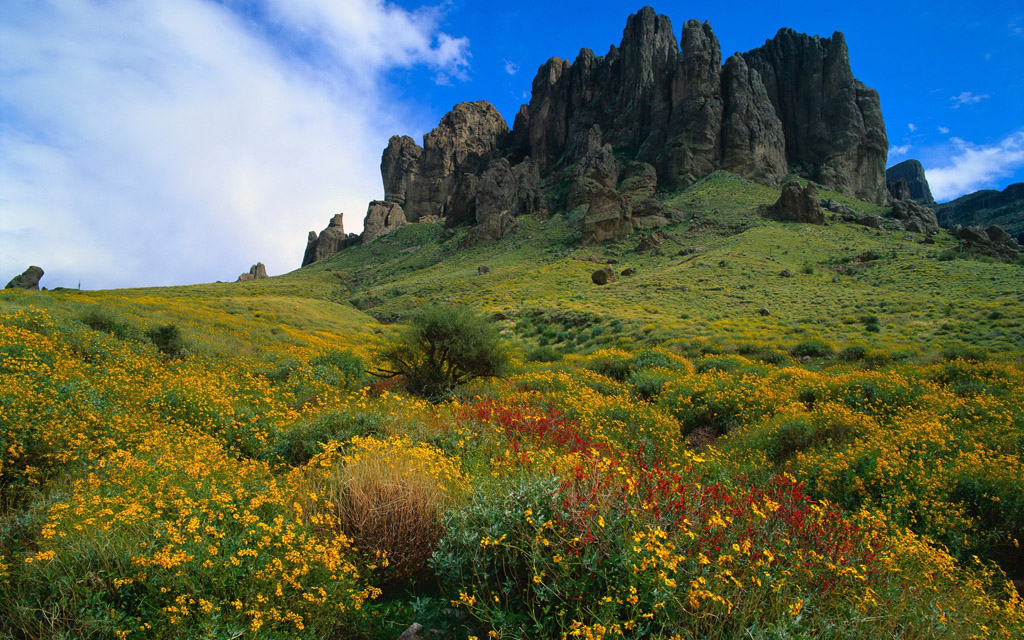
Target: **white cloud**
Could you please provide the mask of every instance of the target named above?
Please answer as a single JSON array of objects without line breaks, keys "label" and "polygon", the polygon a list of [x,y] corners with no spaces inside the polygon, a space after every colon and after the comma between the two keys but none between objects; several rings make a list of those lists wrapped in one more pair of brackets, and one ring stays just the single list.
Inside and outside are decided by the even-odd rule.
[{"label": "white cloud", "polygon": [[953,108],[957,110],[960,106],[974,104],[991,97],[987,94],[975,95],[971,92],[963,92],[958,96],[954,96],[949,99],[955,101]]},{"label": "white cloud", "polygon": [[902,156],[907,154],[911,150],[912,146],[908,144],[909,145],[894,146],[890,147],[889,154],[891,156]]},{"label": "white cloud", "polygon": [[506,60],[504,63],[504,68],[505,72],[509,75],[515,75],[520,69],[520,65]]},{"label": "white cloud", "polygon": [[917,130],[917,126],[913,123],[908,123],[908,128],[911,132],[915,132]]},{"label": "white cloud", "polygon": [[939,125],[937,128],[940,133],[941,134],[945,135],[949,133],[950,129],[944,126]]},{"label": "white cloud", "polygon": [[1018,168],[1024,166],[1024,129],[1016,132],[994,145],[983,146],[975,145],[958,138],[952,138],[952,152],[947,165],[926,169],[926,176],[935,199],[939,201],[946,201],[983,188],[994,186],[996,179],[1010,175]]},{"label": "white cloud", "polygon": [[[328,71],[320,71],[266,39],[243,17],[209,0],[151,0],[135,3],[68,0],[61,2],[13,3],[0,12],[0,251],[0,278],[10,278],[32,263],[45,268],[44,286],[114,287],[232,280],[259,259],[275,274],[299,267],[308,229],[322,229],[333,213],[344,211],[347,231],[359,231],[367,201],[382,195],[377,159],[390,134],[420,129],[401,122],[401,108],[380,96],[380,76],[391,67],[422,64],[447,78],[464,77],[468,67],[468,41],[438,32],[439,14],[428,9],[412,13],[374,0],[290,1],[288,11],[270,12],[309,45],[323,43]],[[270,0],[278,10],[285,0]]]}]

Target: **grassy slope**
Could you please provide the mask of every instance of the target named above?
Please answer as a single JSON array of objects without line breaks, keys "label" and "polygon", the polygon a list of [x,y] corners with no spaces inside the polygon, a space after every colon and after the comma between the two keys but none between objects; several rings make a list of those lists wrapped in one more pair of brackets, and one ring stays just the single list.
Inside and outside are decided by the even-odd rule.
[{"label": "grassy slope", "polygon": [[[399,397],[349,395],[311,362],[315,355],[340,347],[368,357],[388,324],[430,301],[459,301],[494,312],[523,353],[544,342],[566,351],[590,352],[608,346],[673,346],[684,352],[754,343],[784,349],[816,336],[840,346],[859,341],[879,352],[929,355],[954,341],[978,345],[1013,357],[1024,347],[1019,266],[970,260],[937,260],[940,253],[956,245],[949,237],[927,246],[898,232],[881,232],[834,222],[822,227],[764,221],[757,217],[757,206],[775,201],[779,191],[717,173],[686,191],[665,196],[685,214],[664,232],[670,237],[659,252],[637,253],[640,234],[602,247],[578,247],[579,233],[562,216],[521,218],[519,234],[461,251],[465,228],[447,237],[440,223],[413,225],[285,276],[244,283],[93,292],[0,292],[0,316],[13,317],[20,310],[44,309],[57,329],[35,328],[23,315],[9,324],[34,331],[30,363],[56,358],[51,374],[17,371],[22,386],[9,393],[37,393],[65,418],[51,422],[30,399],[24,401],[27,428],[24,443],[35,442],[30,429],[53,430],[54,451],[28,452],[49,461],[71,442],[96,446],[69,460],[67,481],[104,466],[112,448],[131,450],[142,470],[193,450],[209,450],[211,479],[237,475],[236,460],[256,460],[252,477],[292,485],[275,463],[291,440],[312,446],[350,428],[389,435],[422,432],[443,445],[452,425],[464,428],[457,408],[436,410]],[[519,382],[551,391],[543,398],[584,421],[580,431],[588,438],[619,425],[633,430],[647,421],[676,437],[679,428],[665,408],[636,401],[633,390],[577,366],[582,359],[572,356],[541,374],[528,367]],[[70,488],[62,481],[28,496],[23,513],[12,511],[0,518],[0,599],[22,597],[3,593],[5,564],[14,565],[43,542],[35,538],[51,504],[65,500],[82,505],[95,504],[89,491],[108,492],[107,485]],[[764,384],[713,372],[706,379],[685,367],[670,374],[682,399],[670,409],[694,407],[695,423],[721,411],[715,405],[702,414],[686,385],[721,384],[706,396],[739,395],[742,408],[755,405],[743,394],[782,394],[770,403],[796,411],[801,405],[786,380],[798,371],[781,368]],[[85,328],[78,320],[97,309],[129,324],[137,332],[171,322],[180,326],[192,358],[182,362],[163,360],[143,338],[122,341]],[[51,593],[48,584],[90,572],[88,555],[59,554],[57,563],[37,575],[32,567],[10,573],[18,585],[33,583],[36,593]],[[591,283],[590,274],[611,258],[617,271],[634,266],[638,273],[602,288]],[[474,454],[461,440],[455,448],[478,476],[493,466],[490,449]],[[763,420],[747,439],[781,439],[792,422]],[[198,583],[171,588],[210,594],[219,572],[192,570]],[[48,474],[23,465],[14,469],[18,481],[52,480]],[[878,207],[825,192],[864,213],[882,213]],[[77,398],[81,380],[109,394]],[[141,481],[129,476],[122,482],[128,505]],[[253,558],[254,568],[272,565],[275,550]],[[244,510],[250,495],[245,487],[230,508]],[[868,332],[861,316],[877,316],[879,332]],[[89,606],[67,605],[72,614],[88,620]],[[43,344],[57,333],[68,353]],[[272,582],[253,586],[251,597],[272,591]],[[48,611],[65,602],[63,592],[52,594]],[[115,384],[107,369],[135,376]],[[292,508],[285,492],[276,508],[283,514]],[[114,430],[108,442],[88,430]],[[172,513],[152,520],[156,533]],[[829,370],[814,384],[832,384]],[[168,604],[153,593],[140,600]],[[487,276],[476,273],[482,263],[492,268]],[[537,398],[522,390],[524,406]],[[588,366],[601,370],[601,353]],[[1015,423],[998,418],[992,429]],[[944,413],[935,424],[954,424]],[[139,541],[154,534],[140,527]]]},{"label": "grassy slope", "polygon": [[[585,312],[621,322],[629,339],[651,342],[724,336],[729,340],[774,341],[784,347],[812,335],[841,343],[858,340],[877,347],[932,351],[954,342],[972,343],[997,351],[1017,352],[1024,346],[1019,266],[1002,263],[935,259],[944,250],[956,246],[950,238],[941,236],[936,245],[924,245],[900,232],[876,230],[835,222],[823,227],[758,220],[756,206],[776,200],[778,191],[719,173],[685,192],[673,195],[669,200],[684,211],[684,220],[664,229],[669,238],[658,255],[635,252],[640,234],[603,247],[577,247],[578,233],[568,227],[564,217],[520,219],[520,232],[495,243],[457,250],[465,231],[446,238],[440,223],[409,226],[366,246],[354,247],[311,267],[266,281],[230,286],[254,296],[301,296],[352,304],[385,321],[397,320],[425,302],[457,300],[505,314],[507,327],[517,333],[524,310],[535,309]],[[599,266],[595,261],[616,260],[616,271],[635,266],[637,274],[602,288],[591,283],[589,275]],[[825,192],[866,213],[880,213],[881,208]],[[877,315],[882,331],[867,334],[859,316]],[[492,268],[486,276],[476,274],[481,263]],[[764,318],[756,312],[763,306],[772,313]],[[878,259],[858,260],[870,253]],[[779,276],[786,269],[795,277]]]}]

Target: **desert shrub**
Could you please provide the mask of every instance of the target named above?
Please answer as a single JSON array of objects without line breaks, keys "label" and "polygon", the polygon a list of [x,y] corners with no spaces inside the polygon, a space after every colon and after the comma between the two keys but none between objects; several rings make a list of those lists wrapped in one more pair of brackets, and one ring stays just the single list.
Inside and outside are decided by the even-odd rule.
[{"label": "desert shrub", "polygon": [[334,349],[315,356],[309,361],[313,368],[313,377],[328,384],[345,389],[353,389],[361,386],[366,376],[365,365],[362,359],[347,350]]},{"label": "desert shrub", "polygon": [[629,378],[632,371],[632,362],[627,353],[608,350],[595,353],[593,358],[585,365],[585,368],[617,381],[622,382]]},{"label": "desert shrub", "polygon": [[545,345],[531,350],[525,355],[526,362],[541,362],[548,363],[560,360],[564,356],[561,352],[549,346]]},{"label": "desert shrub", "polygon": [[682,435],[687,435],[697,428],[706,427],[718,434],[724,434],[739,426],[772,414],[778,403],[775,391],[753,376],[736,376],[718,371],[711,371],[703,375],[666,383],[657,401],[658,405],[667,409],[679,422]]},{"label": "desert shrub", "polygon": [[801,342],[795,345],[791,350],[792,355],[796,357],[831,357],[835,351],[833,346],[829,343],[820,339],[813,338]]},{"label": "desert shrub", "polygon": [[119,339],[141,339],[143,335],[141,330],[129,322],[123,320],[108,310],[98,308],[85,312],[81,319],[84,324],[94,330],[107,333]]},{"label": "desert shrub", "polygon": [[956,259],[960,257],[960,253],[957,249],[953,248],[949,248],[942,251],[937,254],[936,259],[940,261],[951,261]]},{"label": "desert shrub", "polygon": [[863,360],[868,355],[868,347],[860,344],[851,344],[843,348],[838,354],[840,359],[845,361],[852,362]]},{"label": "desert shrub", "polygon": [[172,358],[182,358],[188,355],[186,347],[179,328],[174,323],[152,328],[146,331],[146,336],[157,348],[159,352]]},{"label": "desert shrub", "polygon": [[664,368],[677,368],[679,364],[678,360],[666,353],[661,351],[651,349],[647,349],[638,353],[633,357],[631,365],[634,371],[638,371],[649,368],[661,367]]},{"label": "desert shrub", "polygon": [[940,353],[942,358],[948,361],[958,360],[963,360],[971,362],[985,362],[989,357],[988,353],[981,347],[966,345],[952,345],[942,349]]},{"label": "desert shrub", "polygon": [[389,581],[406,579],[422,571],[441,537],[443,514],[462,499],[468,487],[468,482],[457,462],[430,445],[414,443],[402,435],[384,439],[356,436],[347,448],[332,444],[308,464],[298,496],[308,513],[322,526],[336,528],[348,536]]},{"label": "desert shrub", "polygon": [[386,417],[378,412],[364,411],[339,410],[325,412],[311,418],[305,419],[278,432],[270,452],[272,458],[294,466],[304,464],[323,451],[326,444],[332,442],[345,443],[358,436],[380,436],[384,434]]},{"label": "desert shrub", "polygon": [[638,397],[644,400],[652,400],[658,396],[662,391],[666,383],[677,378],[678,374],[664,368],[645,368],[633,374],[630,381],[634,388]]},{"label": "desert shrub", "polygon": [[449,396],[458,384],[479,377],[493,377],[503,375],[508,366],[508,355],[500,336],[486,316],[464,306],[443,307],[431,305],[413,316],[407,329],[381,348],[377,355],[381,363],[373,373],[383,377],[401,376],[408,391],[432,401],[439,401]]}]

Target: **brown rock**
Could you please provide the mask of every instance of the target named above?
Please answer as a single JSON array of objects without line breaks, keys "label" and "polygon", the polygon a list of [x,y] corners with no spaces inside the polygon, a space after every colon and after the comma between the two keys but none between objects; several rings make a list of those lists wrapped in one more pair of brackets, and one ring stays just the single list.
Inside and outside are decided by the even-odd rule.
[{"label": "brown rock", "polygon": [[624,277],[629,277],[634,275],[637,273],[637,269],[634,267],[628,267],[622,271],[620,275]]},{"label": "brown rock", "polygon": [[11,279],[4,288],[7,289],[12,289],[35,290],[39,290],[39,282],[44,273],[43,269],[37,266],[30,266],[21,274]]},{"label": "brown rock", "polygon": [[241,274],[235,282],[252,281],[250,280],[264,279],[268,277],[265,266],[262,262],[258,262],[250,268],[249,272]]},{"label": "brown rock", "polygon": [[363,244],[371,242],[380,236],[391,232],[405,225],[407,221],[403,208],[397,202],[379,201],[372,201],[369,205],[364,221],[364,228],[361,240]]},{"label": "brown rock", "polygon": [[485,265],[479,265],[478,268],[478,275],[485,275],[490,273],[491,272],[491,268],[489,266]]},{"label": "brown rock", "polygon": [[785,184],[779,199],[775,204],[767,208],[766,217],[780,221],[800,222],[820,225],[824,223],[824,216],[820,203],[817,190],[813,183],[808,183],[804,188],[795,180]]},{"label": "brown rock", "polygon": [[594,284],[603,285],[618,281],[614,271],[610,266],[607,266],[592,273],[592,280]]},{"label": "brown rock", "polygon": [[302,265],[306,266],[335,254],[339,251],[360,242],[360,237],[355,234],[345,234],[343,227],[343,214],[339,213],[333,216],[327,227],[319,235],[314,232],[310,232]]}]

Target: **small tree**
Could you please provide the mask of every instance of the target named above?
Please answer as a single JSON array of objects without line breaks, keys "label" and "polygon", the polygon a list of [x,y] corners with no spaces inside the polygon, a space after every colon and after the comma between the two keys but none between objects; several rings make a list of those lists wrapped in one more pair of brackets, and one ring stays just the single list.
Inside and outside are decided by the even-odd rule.
[{"label": "small tree", "polygon": [[402,376],[408,391],[434,402],[447,398],[457,385],[474,378],[501,376],[507,368],[508,356],[498,333],[485,316],[465,306],[443,307],[434,305],[423,309],[411,318],[409,327],[378,352],[378,361],[382,363],[373,373],[381,377]]}]

